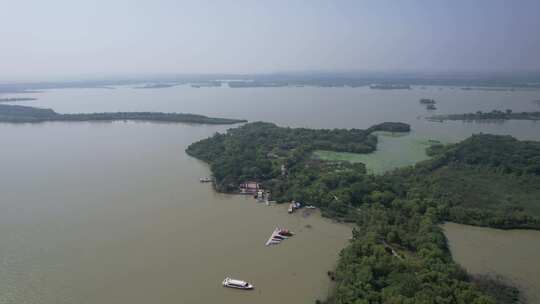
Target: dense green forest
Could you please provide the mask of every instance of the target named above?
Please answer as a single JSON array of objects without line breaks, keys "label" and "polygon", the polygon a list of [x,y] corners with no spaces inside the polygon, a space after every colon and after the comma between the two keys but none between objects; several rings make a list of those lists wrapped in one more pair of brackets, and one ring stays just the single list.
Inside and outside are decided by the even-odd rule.
[{"label": "dense green forest", "polygon": [[518,113],[508,109],[504,111],[494,110],[490,112],[486,112],[478,111],[474,113],[459,114],[433,115],[427,119],[434,121],[457,120],[471,121],[480,120],[540,120],[540,112],[520,112]]},{"label": "dense green forest", "polygon": [[49,121],[106,121],[129,120],[160,122],[178,122],[187,123],[210,124],[232,124],[246,122],[245,120],[220,118],[214,118],[201,115],[178,113],[148,112],[122,112],[100,113],[59,114],[51,109],[39,108],[25,106],[11,105],[0,105],[0,122],[19,123],[33,123]]},{"label": "dense green forest", "polygon": [[374,125],[367,129],[368,132],[382,131],[391,132],[409,132],[410,130],[410,125],[400,122],[385,122],[378,124]]},{"label": "dense green forest", "polygon": [[[457,144],[433,147],[429,152],[433,158],[411,167],[396,170],[379,176],[367,174],[364,165],[341,162],[326,162],[309,157],[314,149],[367,153],[376,149],[377,137],[366,130],[318,130],[283,128],[267,123],[251,123],[193,144],[186,150],[189,154],[210,163],[216,182],[216,188],[221,191],[236,191],[239,180],[255,179],[272,191],[273,198],[280,202],[295,200],[319,206],[325,216],[356,223],[351,242],[341,253],[336,272],[332,274],[337,283],[336,290],[326,303],[518,303],[518,293],[516,289],[485,278],[472,278],[452,260],[446,239],[438,224],[446,221],[502,228],[527,228],[540,229],[540,142],[519,141],[511,137],[479,134]],[[279,170],[283,164],[285,171]]]},{"label": "dense green forest", "polygon": [[[303,128],[289,128],[279,127],[271,123],[256,122],[245,125],[241,127],[229,130],[227,134],[216,134],[209,139],[197,142],[189,146],[186,152],[191,155],[210,163],[216,182],[216,186],[220,191],[233,192],[238,189],[238,184],[244,180],[253,179],[263,182],[275,189],[274,194],[280,196],[287,196],[279,190],[291,187],[282,183],[295,180],[282,178],[281,169],[282,164],[292,174],[309,162],[312,166],[308,171],[313,171],[313,175],[318,175],[320,171],[316,166],[333,167],[329,164],[307,160],[313,150],[328,150],[341,152],[366,153],[375,151],[377,143],[377,137],[371,133],[375,131],[406,132],[410,130],[410,126],[403,123],[382,123],[367,130],[355,129],[322,129],[318,130]],[[354,166],[347,164],[339,164],[339,166],[349,167]]]}]

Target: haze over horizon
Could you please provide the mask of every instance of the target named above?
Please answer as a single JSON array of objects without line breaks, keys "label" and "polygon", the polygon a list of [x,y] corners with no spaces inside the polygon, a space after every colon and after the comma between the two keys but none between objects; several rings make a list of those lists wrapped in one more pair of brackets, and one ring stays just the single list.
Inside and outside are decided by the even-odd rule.
[{"label": "haze over horizon", "polygon": [[502,0],[454,1],[281,1],[267,2],[241,1],[176,1],[170,0],[146,1],[98,0],[91,2],[22,0],[5,2],[0,13],[0,38],[2,42],[0,66],[0,81],[41,80],[71,76],[102,77],[113,75],[237,73],[242,74],[296,71],[484,71],[500,72],[540,70],[540,37],[535,32],[540,26],[537,14],[540,9],[540,1],[528,0],[514,2]]}]

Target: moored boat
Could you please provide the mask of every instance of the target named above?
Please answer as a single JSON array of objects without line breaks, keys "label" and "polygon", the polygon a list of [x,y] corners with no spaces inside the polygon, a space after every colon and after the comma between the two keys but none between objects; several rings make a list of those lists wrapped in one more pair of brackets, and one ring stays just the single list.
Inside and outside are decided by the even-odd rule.
[{"label": "moored boat", "polygon": [[290,230],[286,229],[279,229],[278,231],[278,235],[284,236],[288,236],[287,237],[294,235],[293,234]]},{"label": "moored boat", "polygon": [[293,235],[294,234],[290,231],[282,228],[276,227],[269,238],[266,243],[266,246],[279,244]]},{"label": "moored boat", "polygon": [[254,288],[254,285],[251,284],[245,281],[234,279],[228,277],[223,280],[222,285],[225,287],[234,288],[238,289],[249,290]]},{"label": "moored boat", "polygon": [[211,182],[212,180],[211,178],[207,177],[201,177],[200,180],[201,183]]}]

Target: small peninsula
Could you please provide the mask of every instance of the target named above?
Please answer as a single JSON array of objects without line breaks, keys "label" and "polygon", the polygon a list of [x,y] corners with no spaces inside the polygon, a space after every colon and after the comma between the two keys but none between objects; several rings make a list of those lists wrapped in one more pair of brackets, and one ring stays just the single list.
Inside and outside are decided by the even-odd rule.
[{"label": "small peninsula", "polygon": [[377,142],[377,136],[371,133],[376,131],[407,132],[411,129],[406,123],[388,122],[379,124],[365,130],[359,129],[316,129],[280,127],[272,123],[254,122],[228,131],[227,134],[217,134],[212,137],[192,144],[185,152],[210,164],[215,178],[215,183],[217,190],[225,192],[237,192],[239,184],[246,180],[273,181],[279,183],[272,187],[274,198],[279,201],[291,200],[290,193],[286,193],[279,180],[282,171],[291,170],[306,163],[314,170],[318,171],[324,167],[331,171],[351,167],[361,167],[360,172],[365,172],[364,165],[343,163],[336,165],[323,162],[311,161],[310,155],[316,150],[326,150],[339,152],[362,153],[370,153],[376,150]]},{"label": "small peninsula", "polygon": [[284,203],[294,201],[315,206],[321,209],[323,215],[336,220],[354,222],[355,226],[350,244],[341,252],[336,270],[328,272],[329,277],[336,282],[336,288],[324,303],[369,303],[389,303],[398,298],[403,303],[519,303],[519,290],[489,277],[476,277],[467,273],[453,260],[446,238],[440,225],[446,221],[505,229],[540,229],[540,210],[538,206],[540,194],[540,142],[520,141],[509,136],[482,134],[473,136],[459,143],[444,146],[439,144],[428,151],[432,159],[378,176],[367,173],[364,164],[315,159],[310,155],[317,149],[363,153],[373,152],[377,145],[377,136],[370,131],[380,129],[406,129],[399,124],[387,123],[364,130],[285,128],[269,123],[250,123],[192,144],[185,150],[188,154],[209,163],[214,179],[216,190],[223,192],[237,192],[246,181],[270,192],[273,200]]},{"label": "small peninsula", "polygon": [[486,112],[478,111],[474,113],[456,114],[448,114],[434,115],[427,118],[428,120],[433,121],[461,120],[464,121],[483,121],[510,120],[540,120],[540,112],[514,112],[508,108],[506,111],[493,110],[490,112]]},{"label": "small peninsula", "polygon": [[152,112],[120,112],[61,114],[51,109],[14,105],[0,105],[0,122],[17,123],[34,123],[50,121],[120,121],[125,120],[155,122],[169,122],[182,123],[205,124],[233,124],[247,122],[246,120],[240,119],[214,118],[196,114],[174,113]]},{"label": "small peninsula", "polygon": [[13,97],[11,98],[0,98],[0,102],[11,102],[28,101],[32,101],[37,100],[37,98],[23,97]]}]

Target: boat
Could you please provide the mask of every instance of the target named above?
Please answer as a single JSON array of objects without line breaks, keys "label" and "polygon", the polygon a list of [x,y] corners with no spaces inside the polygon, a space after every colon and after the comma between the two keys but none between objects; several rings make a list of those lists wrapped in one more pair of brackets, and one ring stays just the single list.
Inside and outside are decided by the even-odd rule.
[{"label": "boat", "polygon": [[279,229],[277,233],[282,236],[286,236],[288,237],[293,235],[294,234],[290,231],[286,229]]},{"label": "boat", "polygon": [[276,228],[272,233],[271,235],[265,244],[266,246],[278,244],[282,241],[278,239],[275,239],[275,236],[278,235],[279,229],[280,228]]},{"label": "boat", "polygon": [[306,209],[316,209],[316,207],[312,205],[308,205],[307,207],[306,205]]},{"label": "boat", "polygon": [[267,241],[265,245],[267,245],[266,246],[279,244],[293,235],[293,233],[289,230],[276,227]]},{"label": "boat", "polygon": [[212,181],[212,179],[208,177],[201,177],[200,180],[201,183],[210,182]]},{"label": "boat", "polygon": [[222,285],[225,287],[234,288],[238,289],[249,290],[254,288],[254,285],[251,284],[245,281],[233,279],[228,277],[223,280]]}]

